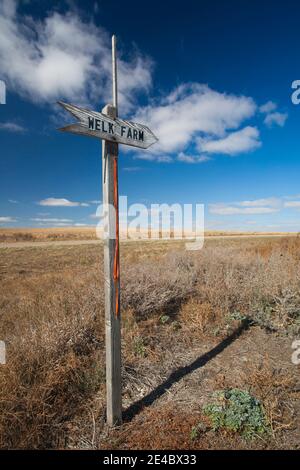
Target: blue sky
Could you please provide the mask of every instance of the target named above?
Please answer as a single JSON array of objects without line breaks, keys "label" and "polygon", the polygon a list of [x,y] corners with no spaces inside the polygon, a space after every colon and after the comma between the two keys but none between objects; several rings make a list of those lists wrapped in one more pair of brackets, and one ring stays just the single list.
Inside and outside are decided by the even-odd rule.
[{"label": "blue sky", "polygon": [[133,151],[123,145],[120,149],[120,194],[128,196],[129,203],[205,203],[205,224],[207,229],[234,230],[300,231],[299,139],[300,107],[291,103],[292,83],[300,77],[297,49],[300,40],[299,23],[300,6],[293,1],[220,0],[169,2],[154,1],[144,7],[140,1],[115,2],[93,1],[0,1],[0,79],[6,82],[6,103],[0,106],[0,227],[53,226],[95,224],[94,214],[101,196],[101,142],[93,139],[60,133],[55,129],[73,120],[56,105],[57,99],[99,110],[111,100],[110,37],[114,32],[118,38],[120,115],[148,125],[159,138],[159,143],[145,151]]}]

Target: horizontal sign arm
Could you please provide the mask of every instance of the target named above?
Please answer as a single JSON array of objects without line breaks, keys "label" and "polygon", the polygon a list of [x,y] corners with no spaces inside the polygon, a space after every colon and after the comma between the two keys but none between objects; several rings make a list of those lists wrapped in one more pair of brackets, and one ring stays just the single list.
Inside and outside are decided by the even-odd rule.
[{"label": "horizontal sign arm", "polygon": [[88,110],[69,104],[59,101],[58,104],[60,105],[74,116],[79,122],[64,127],[59,130],[98,138],[145,149],[149,147],[159,140],[157,138],[147,126],[140,124],[116,118],[114,119],[107,116],[101,113]]}]

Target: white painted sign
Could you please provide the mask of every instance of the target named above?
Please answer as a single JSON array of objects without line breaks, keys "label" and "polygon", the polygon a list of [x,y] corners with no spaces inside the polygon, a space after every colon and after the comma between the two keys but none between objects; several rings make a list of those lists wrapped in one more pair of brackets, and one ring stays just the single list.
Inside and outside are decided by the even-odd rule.
[{"label": "white painted sign", "polygon": [[149,147],[158,140],[151,130],[147,126],[140,124],[115,118],[114,119],[101,113],[88,110],[69,104],[60,101],[59,104],[77,118],[80,122],[58,129],[64,132],[70,132],[76,134],[80,134],[115,142],[145,149]]}]

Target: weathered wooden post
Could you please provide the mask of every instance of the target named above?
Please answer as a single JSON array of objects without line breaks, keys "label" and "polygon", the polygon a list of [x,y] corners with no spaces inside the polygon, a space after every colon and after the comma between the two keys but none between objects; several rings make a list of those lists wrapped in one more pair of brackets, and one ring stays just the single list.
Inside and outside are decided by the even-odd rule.
[{"label": "weathered wooden post", "polygon": [[[119,425],[122,421],[121,376],[121,328],[120,305],[119,237],[118,191],[118,143],[102,140],[102,165],[103,187],[104,225],[104,278],[105,300],[105,324],[106,346],[106,358],[107,422],[109,426]],[[113,106],[107,105],[101,112],[114,120],[117,116],[117,87],[116,44],[115,35],[112,39],[113,86]]]}]

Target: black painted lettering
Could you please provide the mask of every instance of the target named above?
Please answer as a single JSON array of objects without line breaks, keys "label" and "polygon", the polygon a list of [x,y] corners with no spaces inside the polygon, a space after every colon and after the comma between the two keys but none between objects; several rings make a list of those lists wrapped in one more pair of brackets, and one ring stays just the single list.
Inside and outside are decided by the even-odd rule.
[{"label": "black painted lettering", "polygon": [[95,122],[95,128],[96,130],[100,130],[100,122],[102,122],[98,119],[96,119]]},{"label": "black painted lettering", "polygon": [[89,129],[92,129],[93,131],[94,127],[94,118],[90,117],[88,117],[88,125]]},{"label": "black painted lettering", "polygon": [[144,131],[139,131],[139,135],[138,139],[141,141],[144,141]]},{"label": "black painted lettering", "polygon": [[107,130],[105,128],[105,121],[102,121],[102,132],[107,133]]},{"label": "black painted lettering", "polygon": [[136,141],[138,138],[138,132],[135,128],[133,131],[133,137]]},{"label": "black painted lettering", "polygon": [[110,134],[114,134],[113,125],[113,123],[109,123],[108,126],[109,124],[109,130],[108,131]]},{"label": "black painted lettering", "polygon": [[127,138],[131,138],[132,140],[132,133],[131,128],[128,128]]},{"label": "black painted lettering", "polygon": [[121,126],[121,136],[122,138],[125,132],[126,128],[125,126]]}]

